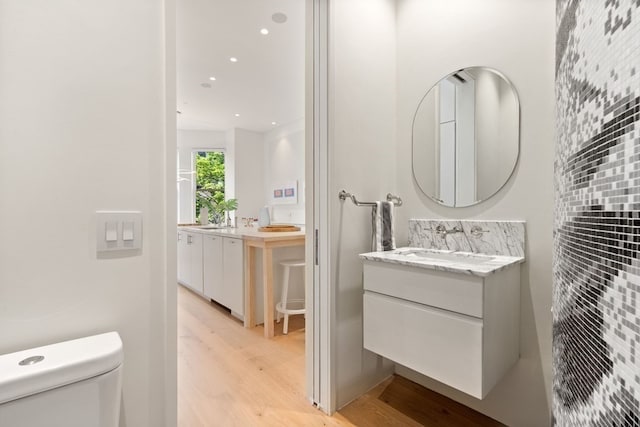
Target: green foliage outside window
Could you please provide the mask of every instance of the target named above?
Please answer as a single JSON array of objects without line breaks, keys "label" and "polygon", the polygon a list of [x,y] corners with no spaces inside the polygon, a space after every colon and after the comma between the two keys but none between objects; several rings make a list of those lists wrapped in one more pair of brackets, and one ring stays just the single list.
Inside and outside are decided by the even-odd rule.
[{"label": "green foliage outside window", "polygon": [[215,223],[220,223],[225,218],[218,213],[217,204],[224,203],[225,197],[225,175],[224,152],[198,152],[196,155],[196,217],[199,222],[200,208],[205,205],[209,211],[209,221]]}]

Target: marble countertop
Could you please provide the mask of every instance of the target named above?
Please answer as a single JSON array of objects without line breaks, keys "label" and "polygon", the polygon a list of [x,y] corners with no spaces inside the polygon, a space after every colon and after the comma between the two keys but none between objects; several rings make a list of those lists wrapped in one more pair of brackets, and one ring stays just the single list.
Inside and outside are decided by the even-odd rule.
[{"label": "marble countertop", "polygon": [[516,264],[523,263],[526,258],[515,256],[488,255],[466,252],[457,252],[445,250],[425,249],[424,248],[400,248],[392,251],[363,253],[358,256],[363,260],[389,263],[393,264],[465,274],[485,277]]},{"label": "marble countertop", "polygon": [[227,237],[244,238],[273,239],[291,237],[304,236],[305,232],[304,227],[301,226],[301,231],[289,232],[260,232],[257,227],[239,227],[235,228],[231,227],[215,228],[206,228],[206,226],[194,226],[190,225],[188,226],[177,226],[181,230],[186,230],[206,234],[213,234]]}]

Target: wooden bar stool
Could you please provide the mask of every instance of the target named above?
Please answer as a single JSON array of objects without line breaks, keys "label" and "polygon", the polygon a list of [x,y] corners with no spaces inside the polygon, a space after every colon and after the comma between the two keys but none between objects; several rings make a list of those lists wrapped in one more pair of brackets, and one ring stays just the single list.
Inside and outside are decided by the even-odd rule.
[{"label": "wooden bar stool", "polygon": [[[284,316],[283,334],[288,334],[288,325],[289,315],[304,314],[305,312],[305,299],[288,299],[288,295],[290,275],[290,269],[292,268],[305,266],[305,260],[286,260],[279,263],[284,267],[281,301],[276,304],[277,318],[276,320],[279,324],[281,315]],[[304,289],[304,280],[302,284]]]}]

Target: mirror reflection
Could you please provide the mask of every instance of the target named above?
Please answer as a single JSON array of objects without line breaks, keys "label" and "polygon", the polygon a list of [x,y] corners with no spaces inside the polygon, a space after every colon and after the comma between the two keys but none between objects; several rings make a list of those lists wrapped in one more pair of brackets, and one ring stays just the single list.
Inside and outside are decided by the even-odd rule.
[{"label": "mirror reflection", "polygon": [[508,80],[498,71],[484,67],[469,67],[449,74],[432,87],[420,103],[414,116],[413,131],[413,171],[416,182],[425,194],[441,204],[452,207],[470,206],[491,197],[507,182],[516,165],[519,152],[519,104],[517,94]]}]

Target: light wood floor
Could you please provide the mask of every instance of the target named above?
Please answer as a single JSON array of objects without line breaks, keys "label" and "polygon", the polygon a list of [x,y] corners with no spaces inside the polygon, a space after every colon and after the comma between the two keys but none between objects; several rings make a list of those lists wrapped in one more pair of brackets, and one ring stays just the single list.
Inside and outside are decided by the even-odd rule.
[{"label": "light wood floor", "polygon": [[276,325],[276,336],[271,340],[263,339],[263,327],[247,329],[220,306],[207,301],[178,285],[178,423],[179,427],[220,426],[376,426],[501,426],[501,424],[401,377],[390,378],[331,417],[314,408],[305,398],[304,359],[304,316],[290,317],[289,335],[282,335],[282,322]]}]

